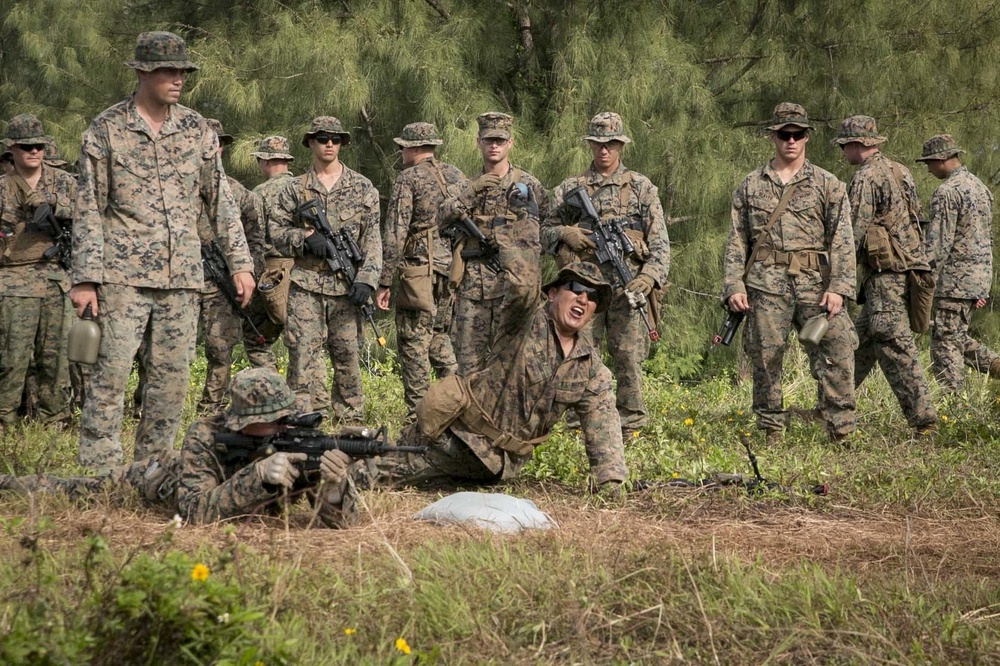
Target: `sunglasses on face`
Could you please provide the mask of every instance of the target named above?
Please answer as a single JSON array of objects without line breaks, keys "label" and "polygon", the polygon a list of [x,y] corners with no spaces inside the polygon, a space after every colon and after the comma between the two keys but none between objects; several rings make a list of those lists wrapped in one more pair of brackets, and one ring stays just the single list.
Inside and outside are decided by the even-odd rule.
[{"label": "sunglasses on face", "polygon": [[342,137],[335,135],[318,134],[312,137],[317,143],[324,145],[328,143],[332,143],[334,145],[338,145],[342,143]]},{"label": "sunglasses on face", "polygon": [[38,151],[42,151],[46,148],[44,144],[16,144],[17,148],[22,151],[28,153]]},{"label": "sunglasses on face", "polygon": [[581,294],[585,294],[588,296],[588,300],[596,301],[597,289],[591,287],[576,281],[571,281],[561,285],[562,289],[568,290],[577,295]]},{"label": "sunglasses on face", "polygon": [[778,130],[775,133],[778,138],[783,142],[787,142],[793,139],[796,141],[801,141],[808,135],[808,131],[803,129],[794,131]]}]

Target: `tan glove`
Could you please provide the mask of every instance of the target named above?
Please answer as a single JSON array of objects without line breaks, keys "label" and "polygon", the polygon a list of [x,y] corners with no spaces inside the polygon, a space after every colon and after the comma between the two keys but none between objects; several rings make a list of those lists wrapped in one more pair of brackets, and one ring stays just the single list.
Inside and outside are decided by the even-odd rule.
[{"label": "tan glove", "polygon": [[625,289],[630,292],[647,296],[650,294],[655,284],[654,279],[648,275],[640,273],[626,285]]},{"label": "tan glove", "polygon": [[349,468],[353,461],[351,457],[339,450],[327,450],[323,454],[320,460],[320,467],[321,477],[324,482],[331,485],[340,484],[347,478]]},{"label": "tan glove", "polygon": [[478,195],[487,190],[493,188],[500,188],[501,177],[495,174],[487,173],[480,176],[469,184],[459,196],[459,200],[468,208],[472,208]]},{"label": "tan glove", "polygon": [[560,230],[560,241],[575,252],[581,252],[587,249],[592,249],[596,247],[595,242],[589,238],[593,231],[576,226],[562,226]]},{"label": "tan glove", "polygon": [[25,195],[24,204],[24,208],[32,213],[37,207],[46,202],[46,200],[42,194],[36,190],[32,190]]},{"label": "tan glove", "polygon": [[300,474],[294,463],[303,462],[307,459],[306,453],[291,453],[277,452],[268,457],[258,461],[254,465],[254,469],[260,481],[265,484],[280,486],[291,489]]}]

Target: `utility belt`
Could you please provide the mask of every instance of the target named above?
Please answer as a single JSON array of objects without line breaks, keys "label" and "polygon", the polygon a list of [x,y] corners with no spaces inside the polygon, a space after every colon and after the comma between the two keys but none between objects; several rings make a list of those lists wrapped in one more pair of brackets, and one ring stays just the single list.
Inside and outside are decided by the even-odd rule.
[{"label": "utility belt", "polygon": [[799,275],[803,269],[820,271],[825,277],[830,271],[829,253],[815,250],[803,250],[791,252],[779,251],[764,246],[755,252],[755,261],[761,262],[766,266],[788,266],[787,273],[792,276]]}]

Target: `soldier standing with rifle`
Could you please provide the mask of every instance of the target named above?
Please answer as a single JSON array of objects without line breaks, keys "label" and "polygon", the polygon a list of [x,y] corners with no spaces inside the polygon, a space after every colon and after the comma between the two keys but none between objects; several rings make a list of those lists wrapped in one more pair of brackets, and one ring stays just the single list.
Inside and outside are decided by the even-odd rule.
[{"label": "soldier standing with rifle", "polygon": [[467,185],[467,179],[457,167],[440,162],[435,156],[435,147],[443,143],[432,124],[419,122],[407,125],[394,141],[401,149],[404,168],[395,181],[389,203],[383,236],[383,268],[376,303],[380,310],[388,310],[393,276],[399,271],[399,290],[396,296],[396,318],[397,346],[408,420],[415,418],[415,406],[427,391],[431,368],[440,379],[456,372],[457,365],[449,333],[452,315],[452,295],[447,281],[451,262],[451,249],[438,233],[437,215],[440,204],[449,194],[456,194]]},{"label": "soldier standing with rifle", "polygon": [[72,319],[72,307],[67,296],[69,281],[67,276],[72,208],[76,184],[71,174],[43,163],[47,140],[41,122],[32,115],[22,114],[9,121],[6,134],[6,147],[13,155],[14,171],[0,178],[0,434],[14,423],[32,358],[37,379],[37,413],[43,423],[65,422],[70,416],[69,364],[66,354],[67,335]]},{"label": "soldier standing with rifle", "polygon": [[[554,191],[551,213],[545,220],[541,234],[543,251],[556,255],[560,267],[581,259],[598,263],[606,280],[615,287],[615,295],[606,313],[594,319],[593,340],[598,346],[606,333],[617,382],[616,403],[623,431],[634,432],[645,426],[647,416],[641,393],[642,363],[648,353],[649,341],[658,339],[656,332],[660,294],[666,286],[670,263],[669,240],[656,188],[648,178],[625,167],[620,158],[624,145],[632,141],[624,132],[621,116],[614,113],[599,113],[591,119],[585,139],[594,158],[586,171],[563,181]],[[592,203],[592,211],[582,210],[586,198]]]},{"label": "soldier standing with rifle", "polygon": [[[285,343],[289,353],[288,381],[304,409],[328,410],[332,418],[344,424],[360,424],[364,415],[359,363],[360,311],[371,314],[371,299],[381,271],[382,261],[378,193],[372,182],[339,161],[339,150],[350,143],[350,136],[336,117],[316,117],[301,142],[313,152],[311,170],[289,182],[269,212],[268,229],[274,248],[284,256],[295,257],[288,300]],[[323,220],[339,240],[357,250],[353,261],[339,262],[333,240],[319,231]],[[326,348],[334,369],[332,396],[326,390],[327,373],[322,351]]]}]

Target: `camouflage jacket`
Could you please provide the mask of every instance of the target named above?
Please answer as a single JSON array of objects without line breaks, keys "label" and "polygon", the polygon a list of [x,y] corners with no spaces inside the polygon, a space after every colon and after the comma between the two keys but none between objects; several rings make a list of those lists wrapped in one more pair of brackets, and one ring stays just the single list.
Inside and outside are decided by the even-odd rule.
[{"label": "camouflage jacket", "polygon": [[273,248],[267,227],[271,209],[276,205],[278,197],[288,184],[294,177],[292,173],[284,171],[256,186],[252,192],[260,197],[262,204],[263,217],[261,221],[264,240],[264,257],[281,257],[280,253]]},{"label": "camouflage jacket", "polygon": [[867,262],[865,251],[865,237],[870,226],[874,224],[884,227],[902,252],[905,260],[905,270],[927,270],[929,265],[924,253],[920,224],[921,207],[912,175],[906,167],[890,160],[879,151],[867,158],[855,172],[848,187],[848,192],[853,220],[853,231],[858,261],[862,271],[862,284],[874,270]]},{"label": "camouflage jacket", "polygon": [[[27,204],[22,188],[28,184],[19,185],[13,175],[0,176],[0,277],[0,294],[21,297],[45,297],[47,280],[58,280],[64,290],[68,291],[68,277],[58,262],[58,255],[46,260],[43,255],[55,244],[52,237],[33,226],[34,208]],[[71,225],[73,199],[75,195],[76,181],[69,173],[43,164],[41,176],[35,189],[50,205],[55,216],[65,225]]]},{"label": "camouflage jacket", "polygon": [[[548,210],[548,193],[539,181],[528,172],[512,165],[501,179],[499,186],[480,193],[471,209],[456,195],[442,202],[438,219],[442,231],[447,230],[464,215],[468,215],[475,221],[486,237],[496,240],[496,229],[505,224],[516,223],[517,215],[509,209],[506,194],[516,177],[530,188],[542,217]],[[481,260],[466,260],[464,274],[456,291],[459,297],[480,301],[504,297],[506,288],[502,273],[493,273]],[[467,250],[478,250],[478,242],[470,239],[463,241]]]},{"label": "camouflage jacket", "polygon": [[468,184],[466,177],[458,168],[431,157],[402,171],[395,180],[389,202],[383,233],[383,263],[380,286],[390,286],[395,272],[401,263],[408,265],[426,265],[428,257],[427,238],[429,232],[433,245],[433,257],[434,271],[447,276],[451,264],[452,256],[450,243],[439,236],[437,221],[438,209],[445,198],[459,194]]},{"label": "camouflage jacket", "polygon": [[936,262],[938,273],[936,297],[963,299],[977,299],[989,297],[992,279],[992,192],[963,165],[951,172],[935,191],[930,202],[930,221],[927,228],[925,241],[932,257]]},{"label": "camouflage jacket", "polygon": [[131,99],[114,105],[99,115],[83,135],[79,165],[79,180],[74,211],[72,283],[109,283],[157,289],[200,289],[203,285],[198,221],[204,206],[208,209],[213,230],[232,273],[254,271],[239,216],[218,152],[218,139],[201,115],[179,104],[172,105],[158,135],[154,138]]},{"label": "camouflage jacket", "polygon": [[[517,225],[506,225],[496,230],[508,289],[494,354],[483,369],[467,377],[470,393],[483,412],[498,429],[523,441],[547,436],[568,408],[579,413],[586,452],[597,483],[627,479],[620,423],[616,407],[611,375],[586,332],[580,334],[569,356],[564,355],[545,304],[539,305],[538,222],[522,216]],[[532,456],[508,454],[494,446],[488,438],[470,431],[460,421],[449,428],[462,439],[489,469],[506,477],[513,475]]]},{"label": "camouflage jacket", "polygon": [[[581,219],[580,211],[563,203],[566,193],[580,186],[585,187],[602,221],[622,219],[637,252],[626,259],[634,275],[641,272],[653,278],[657,287],[666,288],[670,262],[670,249],[663,209],[658,197],[657,189],[648,178],[619,164],[619,168],[605,179],[591,165],[584,173],[565,179],[554,191],[549,215],[545,218],[541,231],[542,251],[559,256],[560,266],[580,260],[598,263],[593,252],[578,256],[560,243],[560,227],[564,225],[578,225],[589,230],[593,226],[590,221]],[[604,277],[610,284],[622,287],[612,265],[600,265]]]},{"label": "camouflage jacket", "polygon": [[298,213],[299,206],[314,199],[319,201],[330,226],[335,233],[344,228],[357,244],[363,256],[360,265],[355,266],[358,281],[376,289],[382,267],[382,249],[380,233],[378,192],[371,181],[344,165],[342,174],[331,190],[327,191],[312,169],[288,182],[269,213],[268,224],[269,234],[274,247],[281,255],[295,258],[295,264],[290,275],[291,281],[305,290],[330,296],[345,296],[350,286],[339,270],[335,275],[327,262],[307,253],[305,247],[305,229],[310,228]]},{"label": "camouflage jacket", "polygon": [[[769,163],[748,175],[734,193],[732,199],[731,224],[724,255],[723,301],[736,293],[746,293],[747,286],[773,295],[786,293],[792,266],[769,260],[754,261],[744,282],[744,270],[754,244],[762,242],[776,253],[825,253],[826,266],[821,269],[802,266],[799,273],[822,287],[823,291],[836,293],[846,298],[854,299],[856,276],[856,258],[849,203],[844,184],[832,174],[807,161],[789,183],[784,185]],[[756,238],[766,226],[786,187],[794,182],[797,187],[766,240]]]},{"label": "camouflage jacket", "polygon": [[[264,217],[262,204],[260,198],[244,187],[241,183],[231,176],[226,177],[240,213],[240,218],[251,257],[253,261],[255,277],[259,277],[264,268],[263,241],[262,237]],[[207,243],[214,239],[212,229],[207,211],[204,211],[199,219],[199,236],[202,243]],[[218,293],[220,287],[206,277],[205,284],[201,291],[203,295]]]}]

